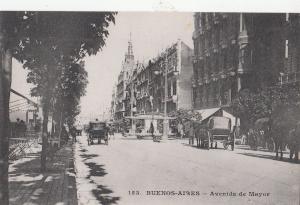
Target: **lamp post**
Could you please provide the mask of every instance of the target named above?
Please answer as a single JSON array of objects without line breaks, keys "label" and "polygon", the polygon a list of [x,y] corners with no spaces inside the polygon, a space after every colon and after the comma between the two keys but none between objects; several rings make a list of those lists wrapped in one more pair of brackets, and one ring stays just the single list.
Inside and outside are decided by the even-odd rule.
[{"label": "lamp post", "polygon": [[[154,71],[154,74],[158,75],[159,74],[164,74],[164,113],[163,124],[163,128],[162,141],[164,141],[168,140],[168,139],[169,121],[167,113],[167,109],[168,93],[168,63],[167,54],[165,55],[164,64],[164,72],[158,71]],[[178,71],[174,70],[173,73],[174,75],[178,75]]]},{"label": "lamp post", "polygon": [[165,73],[164,71],[165,76],[164,83],[164,114],[163,127],[163,131],[162,140],[164,141],[168,140],[169,120],[168,122],[167,115],[167,108],[168,92],[168,68],[167,63],[168,63],[167,59],[167,55],[166,53],[165,60],[165,68],[164,66]]}]

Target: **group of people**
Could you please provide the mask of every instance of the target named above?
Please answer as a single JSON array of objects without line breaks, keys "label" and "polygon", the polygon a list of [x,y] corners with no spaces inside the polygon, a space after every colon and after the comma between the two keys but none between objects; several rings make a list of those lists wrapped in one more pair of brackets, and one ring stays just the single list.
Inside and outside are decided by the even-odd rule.
[{"label": "group of people", "polygon": [[26,133],[27,127],[24,121],[19,119],[18,117],[17,120],[14,124],[13,122],[12,137],[17,138],[21,138],[26,137]]}]

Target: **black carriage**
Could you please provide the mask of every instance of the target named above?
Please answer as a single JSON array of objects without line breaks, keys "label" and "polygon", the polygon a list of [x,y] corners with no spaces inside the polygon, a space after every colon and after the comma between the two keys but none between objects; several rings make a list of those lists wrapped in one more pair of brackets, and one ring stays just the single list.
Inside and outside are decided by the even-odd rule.
[{"label": "black carriage", "polygon": [[108,144],[108,127],[105,122],[94,121],[89,123],[88,134],[88,145],[93,144],[94,144],[94,140],[97,140],[98,144],[102,144],[101,143],[102,138],[107,146]]}]

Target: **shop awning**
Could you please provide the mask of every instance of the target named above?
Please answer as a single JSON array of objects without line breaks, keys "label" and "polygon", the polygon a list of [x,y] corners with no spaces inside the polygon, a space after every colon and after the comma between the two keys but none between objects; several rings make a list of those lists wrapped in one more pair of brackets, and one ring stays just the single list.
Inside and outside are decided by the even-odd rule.
[{"label": "shop awning", "polygon": [[213,115],[222,108],[211,108],[209,109],[195,110],[197,112],[200,114],[201,114],[202,120],[200,121],[203,121],[207,119]]}]

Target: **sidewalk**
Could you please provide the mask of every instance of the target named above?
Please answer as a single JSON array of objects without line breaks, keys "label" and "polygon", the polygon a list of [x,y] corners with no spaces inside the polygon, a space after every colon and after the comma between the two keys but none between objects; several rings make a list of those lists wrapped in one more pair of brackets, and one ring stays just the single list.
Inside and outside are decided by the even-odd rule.
[{"label": "sidewalk", "polygon": [[[32,153],[14,162],[10,165],[9,174],[10,190],[9,188],[10,198],[10,205],[27,205],[31,204],[44,205],[77,205],[77,192],[74,168],[73,147],[72,142],[70,142],[57,152],[52,160],[48,158],[47,165],[47,172],[42,174],[40,171],[40,152]],[[40,145],[38,150],[41,150]]]}]

